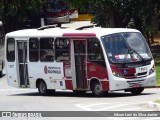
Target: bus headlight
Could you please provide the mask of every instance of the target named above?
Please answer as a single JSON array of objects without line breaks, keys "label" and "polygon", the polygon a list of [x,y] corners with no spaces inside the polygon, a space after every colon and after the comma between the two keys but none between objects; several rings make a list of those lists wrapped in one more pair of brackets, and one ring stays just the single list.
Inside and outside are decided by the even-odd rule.
[{"label": "bus headlight", "polygon": [[153,65],[149,72],[149,75],[155,72],[155,65]]},{"label": "bus headlight", "polygon": [[117,77],[122,77],[120,73],[115,71],[112,71],[113,75]]}]

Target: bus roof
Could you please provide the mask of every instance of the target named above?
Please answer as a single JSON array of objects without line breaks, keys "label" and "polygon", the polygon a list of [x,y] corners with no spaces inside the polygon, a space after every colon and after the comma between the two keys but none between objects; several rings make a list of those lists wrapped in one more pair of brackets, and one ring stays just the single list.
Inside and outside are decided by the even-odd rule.
[{"label": "bus roof", "polygon": [[55,27],[57,28],[51,28],[42,30],[34,29],[30,29],[20,30],[8,33],[6,36],[9,37],[23,38],[36,37],[61,37],[66,36],[64,37],[68,36],[70,37],[74,36],[72,37],[82,36],[86,37],[89,36],[93,36],[100,37],[106,35],[117,33],[124,32],[139,32],[139,31],[135,29],[121,28],[103,28],[99,27],[89,28],[81,30],[77,30],[72,28],[68,28],[62,29],[64,28]]}]

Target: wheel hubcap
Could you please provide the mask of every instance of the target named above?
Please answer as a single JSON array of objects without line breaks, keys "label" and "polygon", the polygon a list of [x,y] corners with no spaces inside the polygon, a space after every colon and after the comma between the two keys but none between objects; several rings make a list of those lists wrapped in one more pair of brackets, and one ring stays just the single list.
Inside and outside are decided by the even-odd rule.
[{"label": "wheel hubcap", "polygon": [[100,84],[96,84],[95,87],[94,91],[95,91],[96,94],[100,94],[102,91],[101,85]]},{"label": "wheel hubcap", "polygon": [[41,93],[44,93],[46,89],[46,87],[44,83],[41,83],[40,88]]}]

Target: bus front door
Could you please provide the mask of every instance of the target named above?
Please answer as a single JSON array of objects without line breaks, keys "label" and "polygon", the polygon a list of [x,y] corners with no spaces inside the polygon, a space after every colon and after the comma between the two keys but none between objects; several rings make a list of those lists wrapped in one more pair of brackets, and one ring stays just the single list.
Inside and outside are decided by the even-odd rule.
[{"label": "bus front door", "polygon": [[29,86],[28,71],[27,55],[27,41],[19,41],[17,42],[18,54],[18,59],[19,69],[19,73],[20,87],[28,87]]},{"label": "bus front door", "polygon": [[78,90],[85,89],[87,88],[87,84],[86,69],[86,41],[80,40],[76,41],[78,40],[74,41],[74,48],[75,64],[76,80],[77,91]]}]

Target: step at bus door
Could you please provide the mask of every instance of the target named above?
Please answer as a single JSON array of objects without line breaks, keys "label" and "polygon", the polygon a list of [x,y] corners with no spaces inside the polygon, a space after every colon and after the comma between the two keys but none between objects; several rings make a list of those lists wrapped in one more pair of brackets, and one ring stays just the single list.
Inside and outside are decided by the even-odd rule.
[{"label": "step at bus door", "polygon": [[75,64],[76,79],[76,83],[77,89],[85,89],[87,88],[87,84],[86,69],[86,41],[82,40],[75,40],[74,43],[74,48]]},{"label": "step at bus door", "polygon": [[17,43],[18,55],[18,59],[19,69],[19,73],[20,87],[25,87],[29,86],[28,71],[27,55],[27,41],[18,41]]}]

